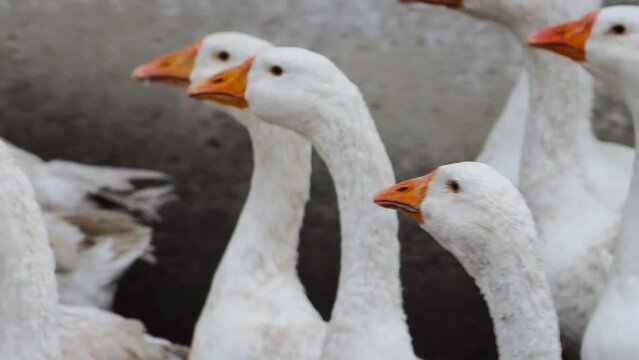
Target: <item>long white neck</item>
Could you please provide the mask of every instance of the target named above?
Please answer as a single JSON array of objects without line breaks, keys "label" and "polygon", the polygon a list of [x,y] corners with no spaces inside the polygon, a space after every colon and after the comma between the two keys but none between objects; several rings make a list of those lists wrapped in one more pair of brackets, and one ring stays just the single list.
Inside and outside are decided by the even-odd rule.
[{"label": "long white neck", "polygon": [[0,359],[50,360],[61,359],[60,348],[57,331],[57,292],[53,254],[49,245],[40,210],[36,202],[33,190],[25,175],[13,163],[4,144],[0,140]]},{"label": "long white neck", "polygon": [[[555,216],[552,209],[561,209],[563,198],[554,195],[574,179],[584,179],[589,173],[588,165],[595,141],[590,122],[593,94],[591,77],[578,65],[557,55],[542,50],[526,48],[526,64],[530,80],[530,110],[523,150],[520,180],[520,187],[543,232],[546,220],[551,221]],[[534,31],[558,23],[569,18],[569,10],[565,7],[554,9],[543,17],[535,16],[523,17],[510,27],[519,39]]]},{"label": "long white neck", "polygon": [[214,280],[214,289],[224,291],[227,287],[240,288],[259,286],[264,278],[276,276],[284,276],[294,281],[298,281],[296,269],[300,228],[304,217],[304,209],[310,195],[311,156],[312,148],[310,142],[291,131],[249,118],[243,118],[250,116],[247,112],[240,112],[235,116],[248,128],[253,147],[254,165],[250,190],[236,227]]},{"label": "long white neck", "polygon": [[[521,73],[500,115],[484,143],[483,148],[476,161],[489,164],[506,176],[515,184],[519,184],[521,154],[529,111],[529,88],[528,73],[525,68]],[[601,0],[565,0],[569,5],[571,13],[571,18],[577,18],[590,11],[601,8]]]},{"label": "long white neck", "polygon": [[[562,359],[557,315],[553,303],[551,292],[542,269],[540,253],[540,244],[536,234],[531,213],[521,214],[527,218],[514,218],[516,209],[513,213],[498,226],[490,228],[485,227],[472,232],[462,233],[459,229],[449,230],[447,236],[455,241],[440,241],[442,245],[452,252],[476,282],[486,300],[493,323],[501,360],[535,359],[554,360]],[[499,222],[498,218],[492,217],[482,222],[486,224]],[[446,233],[428,231],[435,235]]]},{"label": "long white neck", "polygon": [[[612,276],[625,275],[639,276],[639,263],[636,258],[639,257],[639,227],[637,224],[639,217],[639,156],[637,156],[637,146],[639,146],[639,131],[635,130],[635,156],[632,180],[622,219],[622,226],[616,250],[612,272]],[[633,81],[638,85],[633,88],[626,89],[626,102],[632,114],[634,124],[634,128],[639,130],[639,101],[637,89],[639,89],[639,81]]]},{"label": "long white neck", "polygon": [[528,49],[527,64],[530,75],[530,114],[524,146],[522,180],[531,179],[536,180],[557,172],[563,175],[572,172],[580,173],[583,169],[584,154],[589,152],[594,140],[590,120],[593,96],[592,81],[588,74],[577,65],[555,55],[541,50]]},{"label": "long white neck", "polygon": [[494,258],[495,262],[491,264],[486,272],[477,273],[473,275],[485,298],[493,321],[500,357],[503,360],[530,359],[561,360],[561,348],[559,338],[558,320],[554,307],[549,286],[541,269],[541,263],[539,259],[531,259],[529,254],[523,253],[520,249],[512,248],[513,257],[498,253]]},{"label": "long white neck", "polygon": [[365,103],[359,91],[354,89],[342,95],[339,105],[332,102],[327,106],[321,107],[321,114],[331,126],[314,133],[312,141],[320,155],[325,161],[333,179],[337,193],[341,227],[341,266],[338,291],[333,310],[322,359],[343,359],[353,353],[351,349],[371,346],[383,348],[376,356],[389,359],[415,359],[403,309],[399,271],[400,263],[400,246],[397,238],[398,222],[396,215],[373,204],[372,197],[378,190],[394,183],[395,179],[391,163]]}]

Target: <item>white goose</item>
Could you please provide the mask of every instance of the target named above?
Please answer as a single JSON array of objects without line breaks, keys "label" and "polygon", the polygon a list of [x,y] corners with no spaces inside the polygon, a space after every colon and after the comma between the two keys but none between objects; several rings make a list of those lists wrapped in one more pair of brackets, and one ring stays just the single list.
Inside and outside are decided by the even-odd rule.
[{"label": "white goose", "polygon": [[[289,130],[258,121],[247,110],[217,105],[218,109],[229,113],[248,129],[252,141],[254,156],[254,167],[249,194],[232,237],[214,276],[206,303],[198,320],[192,344],[191,360],[237,359],[242,360],[315,360],[319,358],[326,330],[326,324],[307,297],[296,270],[299,233],[303,218],[305,205],[310,195],[311,143]],[[197,43],[152,61],[138,68],[133,76],[139,79],[172,79],[171,83],[182,83],[178,80],[191,71],[191,81],[198,82],[241,63],[252,55],[273,46],[267,42],[245,34],[230,32],[210,34]]]},{"label": "white goose", "polygon": [[49,245],[43,219],[32,188],[26,176],[14,163],[6,147],[0,139],[0,255],[1,259],[0,287],[0,359],[48,360],[66,359],[91,360],[169,360],[187,358],[183,349],[174,347],[164,340],[152,338],[145,334],[143,326],[136,321],[126,320],[116,315],[95,309],[59,305],[55,280],[53,254]]},{"label": "white goose", "polygon": [[[540,237],[544,242],[544,267],[550,283],[559,316],[565,346],[571,354],[579,344],[591,313],[606,283],[612,259],[612,254],[631,177],[632,151],[628,147],[599,141],[594,137],[590,122],[593,95],[592,80],[586,72],[568,61],[542,51],[526,48],[526,68],[530,76],[530,110],[522,156],[519,187],[535,217]],[[521,39],[533,31],[558,23],[571,17],[571,3],[564,0],[449,0],[448,5],[460,7],[469,14],[503,24]]]},{"label": "white goose", "polygon": [[117,288],[117,280],[136,259],[146,256],[152,251],[151,243],[152,229],[137,222],[135,217],[123,211],[103,209],[93,198],[103,199],[150,220],[158,220],[157,210],[168,201],[173,199],[172,186],[152,187],[138,191],[131,182],[137,180],[168,180],[169,176],[156,171],[93,166],[58,160],[46,162],[34,155],[8,143],[8,150],[20,168],[24,171],[34,188],[38,202],[43,210],[45,223],[56,262],[56,272],[61,302],[66,304],[93,306],[105,309],[110,308]]},{"label": "white goose", "polygon": [[290,129],[309,139],[326,163],[334,181],[337,192],[342,234],[341,268],[337,295],[323,348],[321,359],[342,360],[362,359],[373,360],[377,359],[414,360],[414,355],[402,305],[401,285],[399,275],[399,243],[397,238],[398,222],[396,216],[376,207],[370,200],[370,193],[394,180],[392,166],[359,89],[326,57],[300,48],[273,48],[264,51],[241,65],[191,87],[190,96],[203,97],[241,108],[248,107],[252,114],[264,121]]},{"label": "white goose", "polygon": [[[621,96],[625,100],[633,115],[635,129],[639,129],[639,73],[639,7],[631,6],[618,6],[603,9],[599,12],[591,13],[579,20],[545,30],[531,36],[528,41],[532,45],[548,49],[569,57],[579,62],[597,78],[601,80],[617,95]],[[635,359],[639,358],[639,266],[637,260],[639,253],[639,228],[637,221],[639,217],[639,156],[635,156],[632,185],[624,213],[620,234],[608,283],[585,332],[581,354],[583,360],[596,360],[601,359],[620,360]],[[636,142],[639,145],[639,131],[635,130]]]},{"label": "white goose", "polygon": [[374,201],[379,205],[397,210],[414,219],[444,247],[452,253],[475,280],[486,300],[494,325],[500,360],[538,359],[561,360],[558,322],[549,286],[543,272],[541,257],[541,246],[530,211],[521,195],[510,181],[488,165],[470,162],[442,166],[426,176],[402,182],[378,194]]},{"label": "white goose", "polygon": [[[519,183],[521,155],[524,141],[526,122],[529,112],[529,85],[528,74],[525,67],[521,72],[500,114],[484,142],[482,149],[476,158],[477,162],[485,163],[490,165],[508,178],[515,184]],[[574,17],[601,7],[601,0],[566,0],[570,5]],[[431,4],[442,5],[453,7],[463,7],[463,2],[455,0],[400,0],[404,3],[423,2]]]}]

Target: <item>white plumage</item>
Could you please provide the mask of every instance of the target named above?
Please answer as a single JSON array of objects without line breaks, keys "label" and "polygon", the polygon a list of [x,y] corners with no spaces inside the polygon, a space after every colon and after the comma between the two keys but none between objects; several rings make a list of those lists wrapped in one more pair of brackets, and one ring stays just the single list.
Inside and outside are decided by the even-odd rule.
[{"label": "white plumage", "polygon": [[[326,323],[308,299],[297,273],[297,263],[299,236],[304,214],[304,208],[310,195],[311,145],[307,140],[288,130],[259,121],[247,111],[223,106],[217,108],[229,113],[249,131],[254,155],[254,167],[249,194],[221,262],[218,266],[205,304],[197,323],[192,344],[192,360],[315,360],[319,357],[326,330]],[[260,39],[244,34],[231,32],[210,34],[204,38],[196,59],[191,81],[195,83],[238,64],[272,45]],[[215,55],[223,51],[229,55],[229,61],[222,61]]]},{"label": "white plumage", "polygon": [[485,141],[482,149],[479,155],[477,156],[476,161],[490,165],[513,182],[515,185],[519,183],[521,155],[524,140],[526,120],[528,116],[529,102],[528,94],[529,84],[528,73],[525,70],[521,72],[501,114],[494,124],[492,129]]},{"label": "white plumage", "polygon": [[[544,243],[544,268],[548,277],[559,316],[565,347],[572,353],[576,353],[591,313],[606,283],[612,261],[612,255],[631,176],[630,171],[633,155],[631,148],[600,141],[594,137],[591,124],[593,93],[592,82],[589,76],[577,66],[553,55],[526,48],[526,66],[530,81],[529,93],[530,105],[520,165],[519,187],[535,217],[540,237]],[[600,4],[598,1],[574,2],[559,0],[536,1],[516,0],[464,0],[464,10],[474,16],[495,21],[509,28],[519,40],[536,30],[570,18]]]},{"label": "white plumage", "polygon": [[[131,181],[138,180],[170,180],[168,176],[157,171],[92,166],[57,160],[46,162],[34,155],[12,145],[6,144],[17,165],[24,171],[34,188],[38,202],[42,208],[49,239],[55,255],[57,276],[61,302],[67,304],[93,306],[105,309],[110,308],[117,286],[117,280],[138,258],[152,259],[151,228],[138,222],[129,212],[139,215],[148,220],[159,220],[158,209],[174,198],[172,186],[168,185],[137,190]],[[104,209],[94,200],[95,196],[121,207],[124,211]]]},{"label": "white plumage", "polygon": [[[326,324],[307,297],[297,273],[297,251],[306,202],[310,196],[311,144],[295,133],[257,120],[249,112],[224,106],[213,106],[218,110],[229,113],[249,131],[254,155],[254,166],[249,193],[232,236],[221,261],[218,265],[207,298],[196,325],[192,345],[191,360],[315,360],[319,358],[326,328]],[[197,82],[236,65],[272,45],[265,41],[245,34],[233,32],[212,33],[193,44],[155,59],[137,68],[133,75],[136,79],[171,80],[171,84],[189,82]]]},{"label": "white plumage", "polygon": [[[629,196],[625,207],[617,244],[614,248],[614,260],[612,264],[608,281],[601,297],[595,308],[585,333],[581,353],[582,359],[587,360],[609,359],[614,360],[636,359],[639,354],[639,268],[637,260],[639,253],[639,228],[637,221],[639,217],[639,159],[635,150],[635,160]],[[625,100],[633,115],[635,129],[639,128],[639,102],[636,97],[639,90],[639,79],[636,74],[639,63],[639,49],[637,45],[639,24],[639,7],[631,6],[618,6],[603,9],[598,13],[592,13],[579,20],[554,27],[530,36],[529,42],[536,46],[552,49],[545,42],[559,43],[580,53],[584,57],[566,55],[579,62],[597,78],[606,84],[612,94]],[[635,131],[635,137],[639,142],[639,131]]]},{"label": "white plumage", "polygon": [[0,359],[40,360],[74,359],[83,360],[165,360],[186,359],[186,350],[148,336],[139,322],[124,319],[119,316],[97,309],[59,305],[54,272],[53,253],[49,245],[43,219],[32,188],[24,173],[15,165],[4,144],[0,142],[0,250],[2,269],[0,273],[0,324]]},{"label": "white plumage", "polygon": [[442,166],[425,176],[402,182],[378,194],[375,200],[379,205],[395,209],[421,221],[421,226],[428,232],[446,249],[452,253],[475,280],[487,303],[495,331],[500,359],[505,360],[536,359],[561,360],[561,348],[557,315],[553,303],[549,285],[543,271],[541,255],[542,244],[537,235],[532,215],[521,195],[510,181],[489,166],[480,163],[466,162]]},{"label": "white plumage", "polygon": [[[248,102],[250,112],[260,120],[292,130],[308,139],[326,163],[332,176],[337,191],[342,237],[341,267],[338,292],[320,359],[332,360],[377,359],[416,360],[403,310],[399,272],[399,243],[397,239],[398,222],[395,216],[375,207],[370,198],[376,189],[395,181],[390,161],[359,89],[329,60],[321,55],[297,48],[272,48],[259,53],[252,64],[245,62],[240,82],[248,81],[244,93],[224,93],[216,99],[242,98]],[[196,97],[199,91],[216,94],[216,86],[224,86],[226,79],[239,79],[222,72],[219,79],[194,85],[189,93]],[[236,90],[240,86],[228,85]]]},{"label": "white plumage", "polygon": [[116,314],[88,307],[68,306],[59,306],[59,332],[63,359],[110,360],[187,360],[189,352],[187,348],[170,343],[166,340],[153,337],[147,334],[143,324],[136,320],[126,319]]}]

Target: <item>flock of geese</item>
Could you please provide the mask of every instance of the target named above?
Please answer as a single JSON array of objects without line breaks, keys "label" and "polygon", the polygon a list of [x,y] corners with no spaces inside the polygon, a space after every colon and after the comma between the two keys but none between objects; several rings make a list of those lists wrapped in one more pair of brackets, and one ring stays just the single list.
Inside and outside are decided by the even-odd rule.
[{"label": "flock of geese", "polygon": [[[403,308],[397,218],[391,208],[413,219],[458,259],[482,291],[492,317],[500,359],[560,359],[564,356],[593,360],[639,360],[639,238],[639,163],[634,166],[632,148],[597,140],[592,131],[593,77],[606,85],[610,93],[624,100],[639,123],[639,7],[618,6],[601,9],[599,0],[402,0],[445,6],[503,25],[524,43],[526,65],[477,162],[465,162],[442,166],[427,175],[396,184],[391,162],[360,91],[328,58],[306,49],[276,46],[252,36],[234,32],[215,32],[188,46],[141,65],[132,73],[135,79],[188,87],[188,95],[229,114],[248,129],[255,154],[250,191],[234,232],[216,272],[189,349],[146,334],[142,324],[109,312],[118,277],[138,258],[152,260],[149,227],[138,222],[137,217],[155,220],[159,208],[173,197],[170,184],[137,190],[134,179],[169,180],[166,174],[145,170],[96,167],[60,161],[46,162],[7,143],[0,146],[0,359],[199,360],[416,360]],[[313,147],[327,164],[337,191],[342,238],[339,288],[330,321],[326,322],[310,302],[296,272],[299,233],[310,192],[311,154]]]}]

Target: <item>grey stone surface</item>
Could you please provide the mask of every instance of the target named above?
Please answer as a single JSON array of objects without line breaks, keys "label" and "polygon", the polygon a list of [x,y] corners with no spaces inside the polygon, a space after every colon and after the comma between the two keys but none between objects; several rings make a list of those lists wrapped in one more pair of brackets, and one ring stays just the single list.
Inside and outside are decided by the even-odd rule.
[{"label": "grey stone surface", "polygon": [[[247,190],[252,165],[250,145],[245,130],[229,118],[188,99],[178,90],[157,86],[146,88],[128,78],[135,65],[213,31],[236,30],[261,36],[277,44],[303,46],[328,55],[361,87],[392,157],[399,179],[422,174],[440,164],[473,158],[505,100],[519,68],[520,50],[514,39],[501,28],[442,9],[401,6],[394,1],[342,0],[167,0],[145,1],[107,0],[0,0],[0,134],[18,145],[47,158],[61,158],[90,163],[153,168],[174,174],[180,200],[167,208],[155,236],[159,265],[138,264],[126,277],[118,295],[116,310],[126,315],[143,319],[153,334],[188,343],[213,272],[233,228]],[[427,359],[486,359],[495,357],[491,325],[479,293],[455,260],[435,244],[416,225],[402,221],[404,294],[416,350]],[[302,237],[300,271],[311,298],[325,316],[330,314],[338,274],[339,240],[334,188],[321,161],[315,161],[313,196]],[[630,142],[631,136],[624,109],[604,98],[597,113],[606,119],[595,126],[608,139]]]}]

